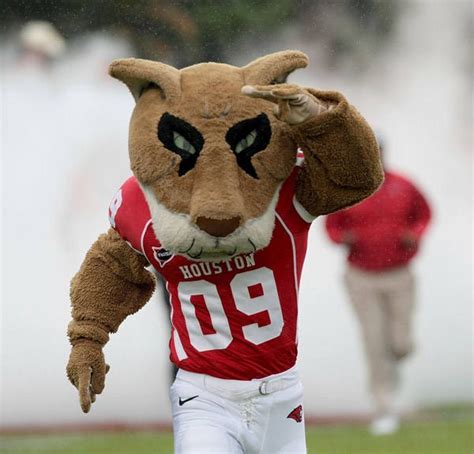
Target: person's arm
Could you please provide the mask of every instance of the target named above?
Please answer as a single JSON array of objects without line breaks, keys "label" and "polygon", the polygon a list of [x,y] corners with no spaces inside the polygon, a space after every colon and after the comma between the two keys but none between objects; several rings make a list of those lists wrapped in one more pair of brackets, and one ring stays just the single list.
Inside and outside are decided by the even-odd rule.
[{"label": "person's arm", "polygon": [[348,221],[346,213],[344,211],[340,211],[326,216],[325,221],[325,225],[326,231],[330,239],[334,242],[338,244],[342,244],[349,231]]},{"label": "person's arm", "polygon": [[136,312],[150,299],[156,283],[150,272],[144,268],[149,264],[142,255],[132,249],[119,235],[115,230],[109,229],[108,233],[101,235],[89,250],[79,271],[72,280],[70,293],[72,308],[72,319],[68,328],[68,334],[72,348],[67,368],[68,378],[79,391],[80,403],[83,411],[88,412],[96,394],[102,393],[107,367],[105,363],[102,348],[109,339],[109,333],[114,333],[126,317]]},{"label": "person's arm", "polygon": [[365,120],[353,106],[339,93],[307,89],[311,94],[333,108],[317,116],[310,117],[305,122],[295,126],[296,140],[305,153],[305,161],[300,176],[296,193],[298,201],[314,216],[331,213],[359,202],[373,193],[383,181],[383,172],[377,143],[373,132]]},{"label": "person's arm", "polygon": [[296,184],[296,199],[308,213],[314,217],[334,212],[342,208],[355,204],[372,194],[382,182],[384,177],[378,146],[373,132],[365,120],[359,113],[340,93],[299,87],[298,85],[282,84],[271,86],[244,86],[242,92],[247,95],[264,99],[277,104],[277,117],[291,126],[291,132],[297,145],[304,151],[305,160]]},{"label": "person's arm", "polygon": [[355,244],[357,239],[355,234],[349,217],[346,211],[342,210],[335,213],[333,213],[327,216],[326,217],[325,227],[329,237],[332,241],[338,244],[342,244],[350,247]]},{"label": "person's arm", "polygon": [[407,227],[402,236],[402,243],[406,246],[414,246],[418,244],[425,231],[428,226],[432,216],[430,207],[426,199],[418,189],[413,185],[411,185],[410,208],[407,221]]}]

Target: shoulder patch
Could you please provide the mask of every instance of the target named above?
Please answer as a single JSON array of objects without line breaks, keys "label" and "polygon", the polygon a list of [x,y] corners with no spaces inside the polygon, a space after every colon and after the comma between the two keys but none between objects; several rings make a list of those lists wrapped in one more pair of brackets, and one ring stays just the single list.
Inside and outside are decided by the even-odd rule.
[{"label": "shoulder patch", "polygon": [[155,259],[159,264],[162,268],[170,261],[172,260],[174,256],[173,254],[162,247],[152,247],[153,253]]}]

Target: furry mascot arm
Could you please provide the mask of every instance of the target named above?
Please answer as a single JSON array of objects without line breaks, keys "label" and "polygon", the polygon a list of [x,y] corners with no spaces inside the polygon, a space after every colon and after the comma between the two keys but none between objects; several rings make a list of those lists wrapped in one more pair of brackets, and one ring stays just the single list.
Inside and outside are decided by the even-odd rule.
[{"label": "furry mascot arm", "polygon": [[109,339],[109,333],[114,333],[125,318],[139,310],[151,297],[155,284],[154,278],[144,267],[149,263],[135,251],[111,228],[107,234],[101,235],[88,252],[80,270],[73,279],[71,285],[72,319],[67,330],[72,347],[67,370],[68,378],[78,390],[82,410],[87,413],[95,399],[95,395],[101,393],[104,387],[105,375],[108,368],[105,363],[102,348]]},{"label": "furry mascot arm", "polygon": [[[287,75],[295,69],[305,67],[309,61],[303,53],[295,51],[286,51],[258,59],[246,68],[254,76],[248,81],[253,85],[247,85],[242,88],[242,93],[251,97],[264,99],[275,104],[275,113],[278,118],[291,126],[291,133],[297,145],[304,151],[305,161],[299,177],[296,192],[296,198],[311,215],[316,216],[330,213],[358,202],[370,195],[377,189],[383,180],[383,172],[377,143],[374,134],[365,120],[353,106],[338,92],[316,90],[278,82],[285,82]],[[261,81],[273,77],[272,85],[257,85]]]},{"label": "furry mascot arm", "polygon": [[319,91],[308,88],[308,92],[330,107],[318,115],[313,115],[303,122],[294,126],[295,140],[305,153],[305,162],[299,177],[296,193],[297,199],[312,216],[324,215],[354,204],[371,195],[383,181],[383,172],[377,143],[371,128],[359,113],[340,93]]}]

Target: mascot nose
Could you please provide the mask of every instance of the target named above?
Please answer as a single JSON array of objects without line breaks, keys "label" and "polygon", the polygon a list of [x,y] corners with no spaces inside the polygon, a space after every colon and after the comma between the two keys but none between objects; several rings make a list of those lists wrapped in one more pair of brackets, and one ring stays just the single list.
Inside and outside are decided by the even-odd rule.
[{"label": "mascot nose", "polygon": [[241,221],[240,217],[233,217],[229,219],[214,219],[203,216],[199,216],[196,220],[197,226],[202,230],[213,236],[220,237],[224,237],[230,234],[236,230],[239,226]]}]

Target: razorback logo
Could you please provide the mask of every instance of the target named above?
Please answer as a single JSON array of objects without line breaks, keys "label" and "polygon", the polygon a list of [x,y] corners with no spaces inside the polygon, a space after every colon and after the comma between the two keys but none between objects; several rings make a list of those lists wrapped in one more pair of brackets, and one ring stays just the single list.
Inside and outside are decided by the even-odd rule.
[{"label": "razorback logo", "polygon": [[153,247],[153,253],[154,257],[161,267],[165,267],[163,266],[170,261],[174,256],[174,255],[165,249],[161,247]]},{"label": "razorback logo", "polygon": [[287,417],[288,419],[292,419],[296,421],[297,423],[301,423],[303,418],[302,419],[303,409],[302,405],[300,405],[291,411]]}]

